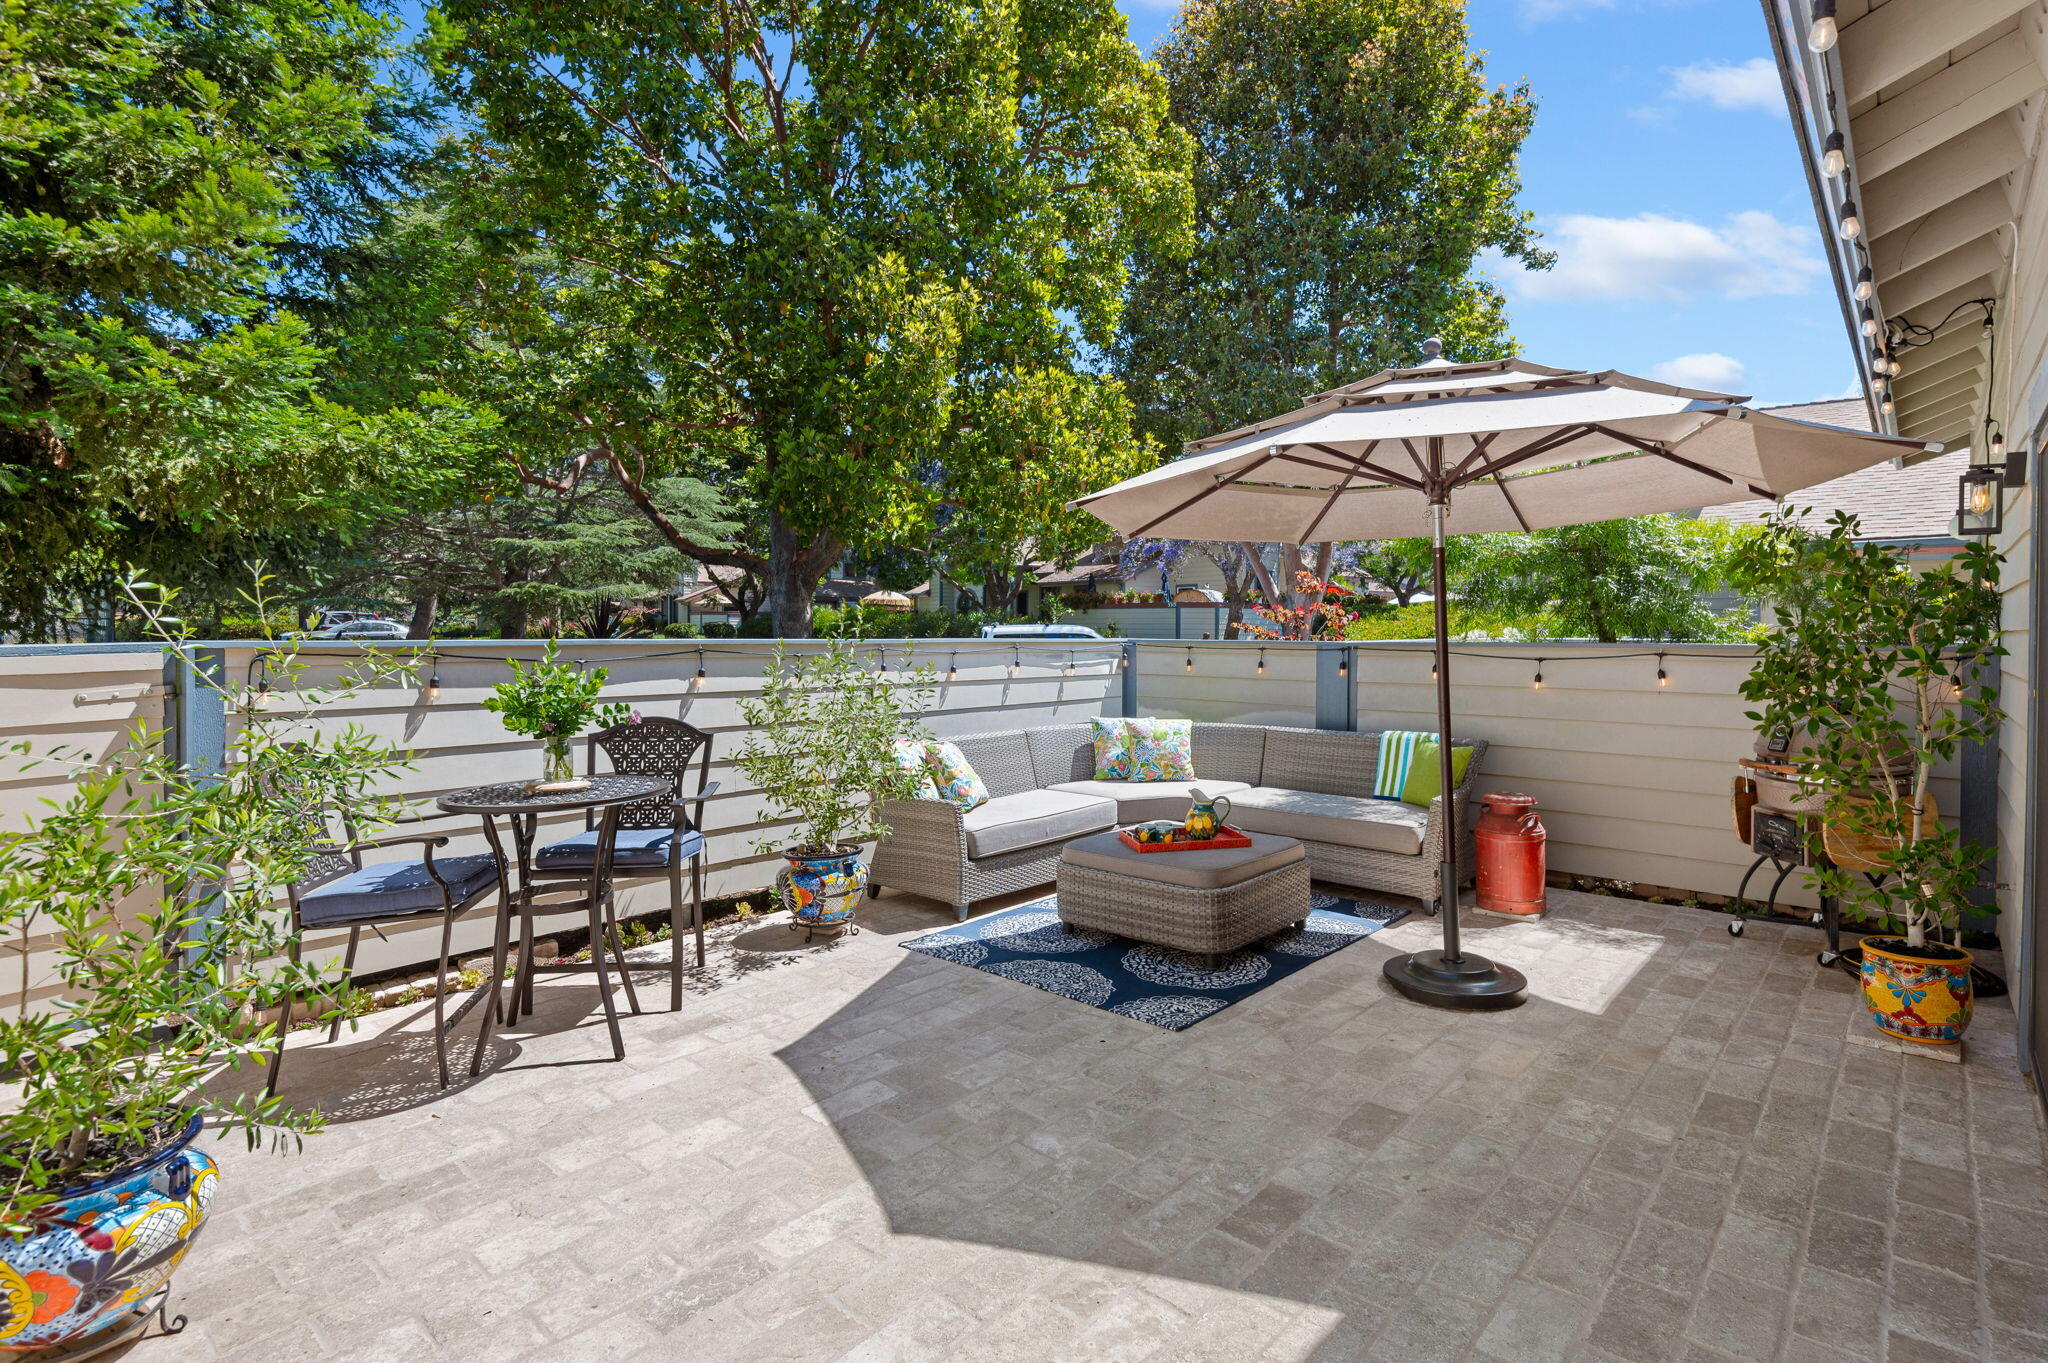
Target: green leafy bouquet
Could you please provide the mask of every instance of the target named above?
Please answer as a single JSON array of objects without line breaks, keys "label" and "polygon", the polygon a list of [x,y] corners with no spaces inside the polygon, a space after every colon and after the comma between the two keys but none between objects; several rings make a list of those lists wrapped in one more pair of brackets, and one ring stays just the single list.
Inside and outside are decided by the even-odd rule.
[{"label": "green leafy bouquet", "polygon": [[530,664],[511,660],[512,679],[496,686],[493,695],[482,702],[483,708],[498,713],[507,731],[537,738],[550,747],[565,746],[591,726],[608,727],[627,720],[630,712],[625,705],[598,703],[609,671],[602,667],[586,669],[558,662],[558,644],[551,639],[542,658]]}]

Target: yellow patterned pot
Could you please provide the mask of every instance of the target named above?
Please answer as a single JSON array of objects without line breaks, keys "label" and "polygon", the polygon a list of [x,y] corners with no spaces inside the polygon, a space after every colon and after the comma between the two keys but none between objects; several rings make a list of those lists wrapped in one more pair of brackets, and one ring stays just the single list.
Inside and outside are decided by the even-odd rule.
[{"label": "yellow patterned pot", "polygon": [[1972,959],[1967,951],[1935,943],[1913,948],[1900,938],[1868,937],[1862,941],[1862,985],[1865,1002],[1880,1030],[1895,1037],[1933,1045],[1955,1044],[1961,1040],[1972,1015],[1973,992],[1970,974]]}]

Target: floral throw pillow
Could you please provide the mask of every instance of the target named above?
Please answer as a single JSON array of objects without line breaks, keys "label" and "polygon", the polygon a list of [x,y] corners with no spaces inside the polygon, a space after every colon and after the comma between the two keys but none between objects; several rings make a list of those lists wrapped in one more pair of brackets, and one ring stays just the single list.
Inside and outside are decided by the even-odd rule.
[{"label": "floral throw pillow", "polygon": [[1192,759],[1192,721],[1149,718],[1134,718],[1126,721],[1130,733],[1131,753],[1131,771],[1127,779],[1135,782],[1186,781],[1196,779]]},{"label": "floral throw pillow", "polygon": [[934,742],[929,749],[928,766],[938,798],[953,804],[964,811],[975,809],[991,799],[987,788],[957,745],[950,742]]},{"label": "floral throw pillow", "polygon": [[916,799],[932,799],[936,794],[932,779],[929,752],[931,745],[928,741],[899,737],[891,741],[890,752],[893,761],[910,779],[910,792],[899,798]]},{"label": "floral throw pillow", "polygon": [[1121,718],[1095,718],[1091,720],[1093,728],[1094,780],[1131,780],[1132,756],[1131,735],[1128,722]]}]

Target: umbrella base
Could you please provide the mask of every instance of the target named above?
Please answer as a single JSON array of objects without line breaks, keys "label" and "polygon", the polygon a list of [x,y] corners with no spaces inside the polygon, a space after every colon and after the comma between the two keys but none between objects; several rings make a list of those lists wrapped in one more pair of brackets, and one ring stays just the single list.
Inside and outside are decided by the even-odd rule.
[{"label": "umbrella base", "polygon": [[1467,952],[1455,962],[1447,961],[1442,950],[1432,949],[1389,958],[1384,965],[1385,978],[1399,992],[1412,1000],[1437,1007],[1470,1010],[1504,1009],[1522,1003],[1527,980],[1519,971]]}]

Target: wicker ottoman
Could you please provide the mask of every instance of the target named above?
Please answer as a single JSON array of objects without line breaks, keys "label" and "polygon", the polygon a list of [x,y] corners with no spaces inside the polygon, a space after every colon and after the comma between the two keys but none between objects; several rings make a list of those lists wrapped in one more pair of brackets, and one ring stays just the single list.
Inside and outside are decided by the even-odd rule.
[{"label": "wicker ottoman", "polygon": [[1135,852],[1111,832],[1082,837],[1064,845],[1057,880],[1058,913],[1063,923],[1199,955],[1214,969],[1221,956],[1308,918],[1311,874],[1300,843],[1280,835],[1250,834],[1252,846],[1244,849],[1150,853]]}]

